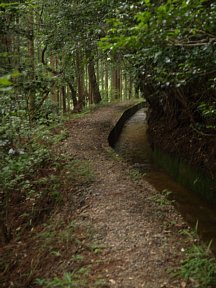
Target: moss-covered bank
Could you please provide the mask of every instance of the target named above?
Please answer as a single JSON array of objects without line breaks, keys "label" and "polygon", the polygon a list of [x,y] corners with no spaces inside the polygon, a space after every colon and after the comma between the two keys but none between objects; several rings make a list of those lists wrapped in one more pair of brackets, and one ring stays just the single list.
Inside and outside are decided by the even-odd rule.
[{"label": "moss-covered bank", "polygon": [[185,161],[173,155],[164,152],[155,146],[152,153],[154,161],[167,172],[179,183],[183,185],[196,193],[198,193],[208,200],[215,204],[216,202],[216,178],[212,177],[200,169],[198,168],[196,169],[190,165]]}]

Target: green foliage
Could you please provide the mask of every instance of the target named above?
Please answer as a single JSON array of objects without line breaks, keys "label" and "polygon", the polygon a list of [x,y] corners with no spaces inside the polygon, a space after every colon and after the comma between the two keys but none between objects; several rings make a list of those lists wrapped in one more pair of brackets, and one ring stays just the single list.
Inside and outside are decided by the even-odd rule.
[{"label": "green foliage", "polygon": [[19,184],[24,185],[24,181],[23,183],[24,178],[28,178],[28,176],[30,176],[38,169],[48,161],[50,160],[49,154],[47,150],[45,149],[39,149],[41,150],[37,150],[33,151],[30,155],[24,153],[23,155],[15,156],[8,156],[5,160],[5,164],[6,164],[3,168],[2,166],[1,180],[1,184],[4,188],[12,190],[13,189],[17,189],[19,185]]},{"label": "green foliage", "polygon": [[206,128],[211,129],[212,131],[216,129],[216,102],[208,103],[203,102],[198,106],[198,110],[200,111],[202,116],[204,120],[204,124]]},{"label": "green foliage", "polygon": [[172,192],[166,189],[164,189],[161,194],[157,194],[149,198],[151,200],[156,203],[160,206],[167,206],[172,204],[173,202],[174,204],[174,200],[170,200],[170,196],[172,193]]},{"label": "green foliage", "polygon": [[72,257],[72,258],[74,262],[78,262],[83,261],[84,257],[84,256],[77,254]]},{"label": "green foliage", "polygon": [[[43,210],[43,207],[36,207],[45,199],[49,199],[50,203],[50,207],[45,208],[48,210],[57,202],[61,202],[61,196],[59,192],[60,184],[56,176],[58,169],[58,165],[59,159],[52,154],[51,149],[52,145],[64,139],[67,135],[62,127],[58,127],[59,133],[53,133],[54,126],[61,120],[57,117],[51,117],[52,113],[49,109],[52,106],[44,107],[38,120],[33,122],[29,117],[26,100],[22,95],[16,96],[11,79],[17,79],[20,75],[15,72],[1,78],[1,87],[4,87],[0,100],[0,104],[1,108],[0,113],[0,138],[1,136],[0,144],[1,148],[0,153],[0,188],[2,192],[0,203],[1,211],[1,218],[5,226],[11,226],[8,222],[8,203],[15,199],[20,195],[25,202],[29,204],[22,216],[25,225],[32,225],[32,221],[36,217],[37,211]],[[11,89],[4,88],[10,87]]]},{"label": "green foliage", "polygon": [[77,280],[77,275],[72,273],[64,273],[63,277],[62,278],[58,277],[54,277],[54,278],[49,280],[41,279],[37,279],[36,284],[37,284],[45,288],[64,288],[83,287],[87,287],[87,283],[86,280],[82,279],[84,280],[79,279],[79,276]]},{"label": "green foliage", "polygon": [[166,111],[167,107],[174,101],[180,102],[183,107],[179,105],[181,110],[184,110],[191,115],[188,120],[199,130],[203,130],[207,132],[209,128],[214,129],[215,115],[215,76],[216,66],[215,57],[216,49],[215,51],[216,4],[202,0],[188,1],[184,0],[178,1],[136,1],[124,1],[124,4],[120,3],[113,16],[107,20],[108,32],[106,36],[101,40],[99,44],[103,51],[108,51],[111,55],[120,53],[131,65],[134,69],[138,81],[144,95],[149,101],[153,98],[157,98],[158,105],[163,106],[159,109],[154,105],[153,110],[161,110],[161,108],[169,115],[165,115],[171,118],[171,113],[179,113],[179,110],[174,107],[177,111]]},{"label": "green foliage", "polygon": [[76,241],[75,234],[76,228],[77,228],[75,223],[73,221],[66,226],[65,226],[64,227],[64,223],[54,223],[51,225],[46,225],[43,231],[37,234],[36,238],[43,242],[43,248],[47,250],[47,249],[51,251],[51,255],[53,252],[58,246],[59,245],[72,243]]},{"label": "green foliage", "polygon": [[106,37],[102,39],[100,45],[105,49],[117,50],[120,48],[126,51],[125,57],[134,62],[137,66],[144,74],[148,73],[147,81],[155,81],[161,85],[182,85],[192,77],[196,77],[201,73],[206,72],[206,69],[214,68],[214,53],[213,44],[209,38],[210,37],[214,38],[215,17],[216,10],[214,4],[204,6],[203,0],[189,1],[182,0],[177,3],[170,1],[166,1],[162,4],[146,2],[141,3],[137,1],[131,10],[131,5],[127,4],[120,6],[115,18],[109,19],[108,23],[111,27]]},{"label": "green foliage", "polygon": [[[78,287],[82,288],[91,286],[92,287],[104,287],[105,281],[94,276],[92,278],[92,263],[87,257],[92,255],[95,260],[96,254],[100,253],[102,247],[93,242],[93,235],[88,233],[87,229],[91,229],[94,227],[87,225],[88,226],[83,226],[73,221],[67,224],[65,222],[65,218],[54,222],[51,218],[50,221],[47,225],[44,225],[43,231],[42,231],[36,235],[36,242],[40,242],[42,246],[39,246],[46,256],[48,251],[53,256],[53,260],[61,264],[64,263],[63,267],[60,268],[58,273],[48,279],[42,278],[37,278],[35,282],[41,287],[54,287],[58,288],[63,287],[67,288],[70,287]],[[68,262],[68,269],[65,265],[65,253],[67,250]],[[71,272],[60,272],[65,270]],[[53,275],[52,270],[49,275]]]},{"label": "green foliage", "polygon": [[138,181],[142,179],[143,175],[138,169],[132,168],[131,168],[129,172],[129,175],[133,181]]},{"label": "green foliage", "polygon": [[175,276],[180,276],[186,280],[191,282],[194,287],[201,288],[206,288],[215,287],[216,281],[216,262],[213,256],[210,251],[211,241],[207,247],[204,243],[199,243],[197,237],[198,223],[197,221],[195,229],[184,229],[179,232],[187,237],[188,241],[192,242],[192,246],[185,251],[185,257],[181,262],[180,267],[170,272]]},{"label": "green foliage", "polygon": [[198,108],[201,110],[203,117],[208,118],[208,117],[212,117],[216,118],[216,102],[213,102],[212,105],[209,105],[205,103],[200,104]]},{"label": "green foliage", "polygon": [[182,276],[184,279],[189,280],[189,279],[197,283],[196,287],[205,288],[210,287],[214,287],[215,284],[216,286],[216,279],[215,281],[216,273],[216,264],[214,259],[209,257],[208,252],[206,249],[201,246],[195,246],[195,244],[192,248],[187,251],[187,255],[185,260],[182,262],[181,267],[177,273],[177,275]]},{"label": "green foliage", "polygon": [[0,77],[0,91],[7,91],[11,89],[12,82],[10,81],[11,75],[8,75]]},{"label": "green foliage", "polygon": [[[36,282],[39,286],[46,288],[66,288],[81,287],[79,288],[89,287],[88,278],[89,275],[91,271],[91,267],[89,266],[85,266],[87,267],[82,267],[78,270],[73,272],[74,273],[64,273],[62,277],[55,277],[52,279],[37,279]],[[91,287],[105,287],[103,286],[108,283],[105,280],[101,279],[97,279],[93,285],[95,285]]]},{"label": "green foliage", "polygon": [[216,283],[216,264],[215,259],[210,256],[209,251],[209,247],[206,248],[204,245],[193,245],[191,248],[186,251],[186,256],[185,260],[182,261],[180,268],[176,271],[175,275],[182,276],[185,280],[189,280],[195,283],[196,287],[202,288],[215,287]]},{"label": "green foliage", "polygon": [[66,181],[70,181],[81,185],[90,183],[95,180],[95,175],[90,165],[89,161],[83,160],[77,160],[71,159],[71,161],[70,161],[66,164],[64,173],[66,173],[65,180]]}]

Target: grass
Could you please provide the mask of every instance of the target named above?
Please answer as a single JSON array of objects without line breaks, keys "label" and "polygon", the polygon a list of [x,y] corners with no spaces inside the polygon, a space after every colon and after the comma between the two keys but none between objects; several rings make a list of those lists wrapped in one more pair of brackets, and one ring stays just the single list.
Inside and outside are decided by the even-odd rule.
[{"label": "grass", "polygon": [[[65,225],[62,221],[54,223],[51,220],[51,224],[45,226],[43,231],[37,234],[37,238],[42,244],[42,254],[45,254],[48,258],[48,251],[50,261],[54,261],[53,266],[55,270],[52,268],[49,279],[40,274],[33,282],[43,288],[70,288],[77,287],[82,288],[89,287],[91,282],[91,287],[104,287],[106,281],[97,277],[93,272],[93,263],[96,263],[97,255],[102,252],[103,247],[94,242],[91,235],[88,230],[90,226],[81,226],[72,221]],[[94,262],[90,261],[94,258]],[[59,270],[56,270],[57,266]]]},{"label": "grass", "polygon": [[171,205],[174,201],[175,200],[170,200],[169,197],[172,193],[172,192],[166,189],[164,189],[161,194],[157,194],[149,198],[151,200],[156,203],[160,206],[166,206]]},{"label": "grass", "polygon": [[181,261],[180,265],[176,270],[172,272],[174,276],[178,276],[182,278],[188,282],[192,283],[192,287],[201,288],[214,288],[216,284],[216,260],[210,252],[211,240],[208,246],[198,241],[197,235],[198,225],[198,221],[194,229],[184,229],[180,231],[180,235],[185,235],[188,241],[192,243],[192,246],[188,248],[185,252],[185,258]]},{"label": "grass", "polygon": [[90,166],[90,162],[86,160],[81,160],[71,159],[66,165],[64,170],[65,178],[66,178],[72,182],[78,183],[81,185],[90,183],[94,181],[95,179],[95,175],[93,171]]},{"label": "grass", "polygon": [[36,282],[39,286],[46,288],[64,288],[83,287],[87,287],[87,280],[85,279],[80,279],[79,275],[79,271],[76,273],[64,273],[62,277],[55,277],[52,279],[37,279]]},{"label": "grass", "polygon": [[132,181],[138,181],[142,179],[143,177],[143,175],[138,169],[132,168],[131,167],[128,173]]},{"label": "grass", "polygon": [[209,246],[205,248],[204,244],[200,245],[194,245],[186,251],[186,256],[185,258],[181,263],[180,267],[176,270],[174,274],[183,278],[187,281],[194,283],[194,287],[201,288],[206,288],[215,287],[216,283],[216,263],[215,259],[211,256],[210,257]]},{"label": "grass", "polygon": [[117,153],[116,153],[114,149],[108,146],[109,147],[105,147],[104,150],[108,156],[110,158],[116,161],[122,161],[122,157]]},{"label": "grass", "polygon": [[[79,288],[85,288],[89,287],[88,278],[87,278],[91,270],[90,267],[84,269],[82,268],[76,272],[74,273],[67,272],[63,274],[63,275],[59,277],[55,277],[51,279],[36,279],[35,283],[44,288]],[[103,279],[97,279],[92,285],[91,287],[98,287],[102,288],[103,287],[107,287],[107,281]]]}]

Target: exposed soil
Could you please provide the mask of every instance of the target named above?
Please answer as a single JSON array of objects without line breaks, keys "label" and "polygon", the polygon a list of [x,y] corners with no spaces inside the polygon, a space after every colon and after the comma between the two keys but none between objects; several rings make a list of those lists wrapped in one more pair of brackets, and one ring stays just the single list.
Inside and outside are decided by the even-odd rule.
[{"label": "exposed soil", "polygon": [[[83,273],[78,280],[78,287],[159,288],[193,287],[192,283],[187,283],[180,279],[172,277],[169,271],[179,266],[180,262],[184,257],[185,250],[191,243],[186,236],[179,234],[180,230],[188,227],[172,205],[159,203],[155,189],[141,177],[133,177],[135,170],[114,153],[108,144],[107,138],[112,128],[124,110],[128,107],[130,103],[123,103],[98,108],[83,118],[71,120],[65,124],[69,134],[68,138],[62,142],[61,148],[56,147],[56,153],[81,161],[87,161],[95,176],[93,180],[80,184],[68,182],[71,175],[67,175],[67,190],[64,194],[63,205],[54,209],[45,223],[36,226],[7,245],[1,251],[5,260],[8,254],[8,263],[1,272],[2,280],[2,287],[39,287],[35,282],[35,278],[45,278],[62,277],[64,272],[73,273],[84,267]],[[91,269],[88,273],[87,268]]]}]

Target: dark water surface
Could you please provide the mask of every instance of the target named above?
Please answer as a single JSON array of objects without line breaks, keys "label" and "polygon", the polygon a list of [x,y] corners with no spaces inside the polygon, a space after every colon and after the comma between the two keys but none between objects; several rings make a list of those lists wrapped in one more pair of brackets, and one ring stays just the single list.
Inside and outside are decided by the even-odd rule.
[{"label": "dark water surface", "polygon": [[156,188],[159,193],[165,189],[166,189],[172,192],[172,197],[175,201],[175,205],[189,225],[194,228],[198,220],[198,232],[207,243],[212,240],[211,249],[216,256],[216,208],[202,198],[197,194],[188,190],[177,183],[166,173],[156,166],[156,165],[151,158],[151,150],[148,142],[146,130],[147,132],[146,114],[144,109],[141,109],[130,118],[125,124],[121,134],[115,146],[115,151],[135,167],[139,169],[143,174],[143,177]]}]

